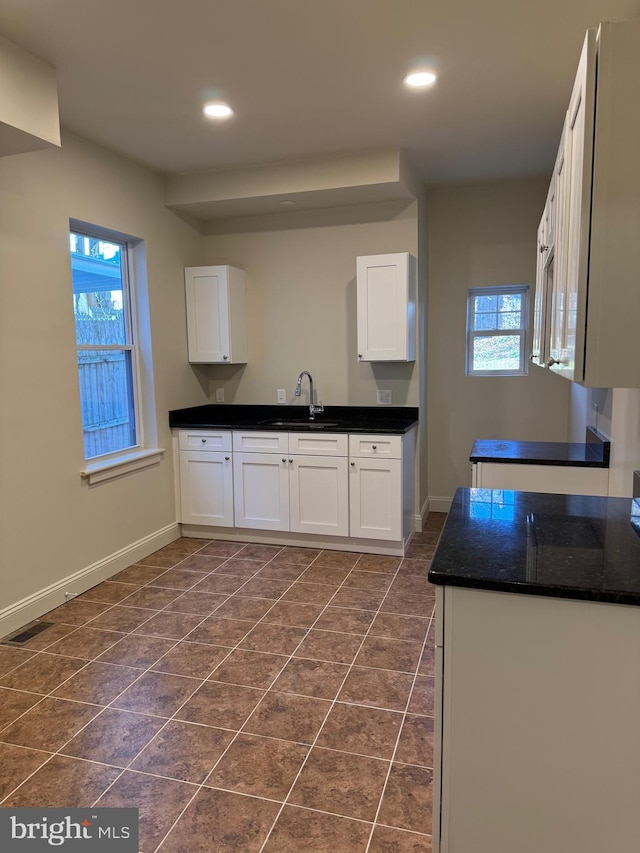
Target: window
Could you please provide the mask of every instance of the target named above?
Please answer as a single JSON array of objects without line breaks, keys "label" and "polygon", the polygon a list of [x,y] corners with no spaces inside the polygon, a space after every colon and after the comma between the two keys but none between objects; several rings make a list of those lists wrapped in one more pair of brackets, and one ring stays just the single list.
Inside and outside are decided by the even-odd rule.
[{"label": "window", "polygon": [[466,374],[492,376],[523,375],[527,374],[528,294],[528,286],[473,288],[469,290],[467,307]]},{"label": "window", "polygon": [[136,448],[140,443],[138,409],[138,375],[136,341],[130,270],[130,244],[125,240],[114,239],[111,233],[71,228],[70,246],[77,356],[85,456],[87,460]]}]

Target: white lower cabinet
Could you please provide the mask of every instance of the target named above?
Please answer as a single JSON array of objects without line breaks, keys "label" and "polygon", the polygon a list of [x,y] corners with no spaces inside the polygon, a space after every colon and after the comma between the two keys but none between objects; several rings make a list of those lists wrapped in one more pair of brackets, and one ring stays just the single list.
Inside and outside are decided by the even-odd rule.
[{"label": "white lower cabinet", "polygon": [[480,462],[472,464],[472,488],[503,489],[521,491],[584,495],[608,495],[609,468],[605,468],[506,463],[495,463]]},{"label": "white lower cabinet", "polygon": [[289,530],[289,474],[287,457],[272,453],[235,453],[233,470],[234,488],[235,527],[241,527],[285,531]]},{"label": "white lower cabinet", "polygon": [[350,461],[350,532],[353,537],[393,540],[402,539],[402,480],[401,461],[397,459],[359,459]]},{"label": "white lower cabinet", "polygon": [[347,536],[349,532],[349,515],[347,457],[335,458],[323,456],[303,456],[291,456],[290,469],[290,528],[292,532],[339,536]]},{"label": "white lower cabinet", "polygon": [[181,431],[179,439],[180,517],[183,523],[232,527],[234,519],[233,496],[233,471],[230,432],[194,431]]}]

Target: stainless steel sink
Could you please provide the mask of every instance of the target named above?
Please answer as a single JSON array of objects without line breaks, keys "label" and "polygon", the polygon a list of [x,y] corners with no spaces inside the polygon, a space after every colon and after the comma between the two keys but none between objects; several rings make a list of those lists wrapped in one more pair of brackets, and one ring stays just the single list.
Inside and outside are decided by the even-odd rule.
[{"label": "stainless steel sink", "polygon": [[284,429],[305,427],[304,428],[319,430],[318,429],[334,428],[340,425],[336,422],[320,421],[278,420],[266,420],[261,422],[257,425],[280,427]]}]

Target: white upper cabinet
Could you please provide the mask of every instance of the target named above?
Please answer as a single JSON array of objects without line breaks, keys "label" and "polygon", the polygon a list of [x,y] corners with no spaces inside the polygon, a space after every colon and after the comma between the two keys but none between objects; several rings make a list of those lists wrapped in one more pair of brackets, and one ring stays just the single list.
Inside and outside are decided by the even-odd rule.
[{"label": "white upper cabinet", "polygon": [[[640,100],[637,87],[640,74],[640,20],[611,24],[607,23],[587,33],[566,118],[563,138],[554,174],[555,218],[553,253],[544,259],[547,266],[551,257],[551,283],[547,282],[546,302],[548,358],[546,362],[555,372],[588,387],[640,387],[640,359],[636,342],[640,325],[640,155]],[[532,351],[532,361],[540,363],[535,353],[544,351],[543,345]],[[534,322],[544,330],[545,322],[537,317],[534,308]],[[544,288],[535,302],[544,304]],[[539,262],[537,288],[542,276]]]},{"label": "white upper cabinet", "polygon": [[243,271],[227,265],[191,267],[185,269],[185,281],[189,363],[247,363],[247,347],[245,305],[245,275]]},{"label": "white upper cabinet", "polygon": [[415,259],[408,253],[381,254],[357,257],[357,321],[358,361],[415,361],[415,332],[416,316]]}]

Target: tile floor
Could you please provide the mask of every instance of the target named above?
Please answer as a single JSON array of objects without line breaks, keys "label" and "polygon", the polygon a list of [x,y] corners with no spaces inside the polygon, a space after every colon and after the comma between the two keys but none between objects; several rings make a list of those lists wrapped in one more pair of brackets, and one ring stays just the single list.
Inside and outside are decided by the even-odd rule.
[{"label": "tile floor", "polygon": [[21,647],[0,645],[0,805],[5,806],[134,806],[140,809],[140,851],[259,853],[428,853],[431,849],[431,793],[433,742],[433,634],[434,589],[427,581],[428,567],[445,515],[430,514],[425,531],[415,537],[406,559],[303,548],[180,539],[43,617],[56,624]]}]

